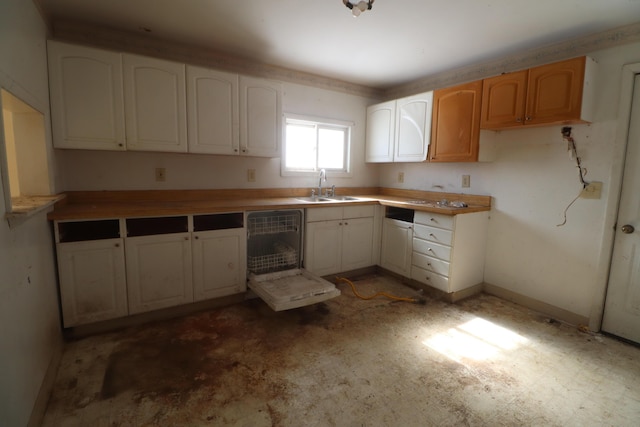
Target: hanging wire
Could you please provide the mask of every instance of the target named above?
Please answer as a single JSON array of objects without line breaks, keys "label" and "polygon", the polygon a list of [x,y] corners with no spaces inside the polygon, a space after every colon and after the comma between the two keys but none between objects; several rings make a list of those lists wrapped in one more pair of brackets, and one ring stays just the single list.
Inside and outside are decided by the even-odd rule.
[{"label": "hanging wire", "polygon": [[[576,161],[576,166],[578,169],[579,175],[579,179],[583,189],[587,187],[589,183],[585,181],[584,177],[587,173],[587,169],[582,167],[580,158],[577,153],[577,148],[574,140],[571,134],[572,127],[563,127],[561,131],[563,139],[568,142],[568,148],[571,152]],[[581,191],[568,205],[565,209],[563,213],[563,222],[555,226],[559,227],[564,226],[567,221],[567,213],[569,209],[576,201],[580,197]]]}]

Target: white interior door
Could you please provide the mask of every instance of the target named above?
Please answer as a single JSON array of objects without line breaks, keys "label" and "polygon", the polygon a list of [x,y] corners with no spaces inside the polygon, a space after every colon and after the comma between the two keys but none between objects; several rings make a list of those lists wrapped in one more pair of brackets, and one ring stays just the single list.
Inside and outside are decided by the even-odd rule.
[{"label": "white interior door", "polygon": [[612,262],[606,299],[602,329],[607,332],[640,343],[640,194],[638,190],[640,186],[640,73],[635,76],[633,99],[620,206],[618,215]]}]

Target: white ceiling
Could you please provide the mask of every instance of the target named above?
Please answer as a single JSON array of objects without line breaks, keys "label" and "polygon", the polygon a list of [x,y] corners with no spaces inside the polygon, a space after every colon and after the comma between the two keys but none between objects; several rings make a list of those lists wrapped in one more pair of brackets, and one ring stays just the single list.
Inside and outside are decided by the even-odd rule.
[{"label": "white ceiling", "polygon": [[52,20],[70,20],[110,27],[119,30],[142,32],[149,28],[149,36],[203,47],[263,63],[321,75],[373,87],[387,88],[445,71],[487,60],[496,59],[532,48],[640,22],[640,0],[375,0],[373,8],[355,19],[340,0],[37,0]]}]

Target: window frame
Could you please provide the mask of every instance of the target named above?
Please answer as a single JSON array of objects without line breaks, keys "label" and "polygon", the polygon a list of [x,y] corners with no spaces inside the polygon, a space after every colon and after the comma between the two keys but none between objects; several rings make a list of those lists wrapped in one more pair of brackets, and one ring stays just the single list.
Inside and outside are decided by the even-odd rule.
[{"label": "window frame", "polygon": [[318,160],[317,147],[316,145],[316,156],[314,170],[301,170],[286,168],[287,129],[287,124],[293,124],[310,125],[316,127],[316,136],[320,128],[331,129],[343,129],[345,133],[345,140],[343,157],[345,168],[340,170],[336,169],[324,168],[328,174],[333,177],[352,177],[351,154],[351,143],[352,129],[355,123],[351,121],[338,120],[314,116],[301,115],[292,113],[284,113],[283,118],[282,147],[281,162],[281,176],[316,176],[320,170],[317,163]]}]

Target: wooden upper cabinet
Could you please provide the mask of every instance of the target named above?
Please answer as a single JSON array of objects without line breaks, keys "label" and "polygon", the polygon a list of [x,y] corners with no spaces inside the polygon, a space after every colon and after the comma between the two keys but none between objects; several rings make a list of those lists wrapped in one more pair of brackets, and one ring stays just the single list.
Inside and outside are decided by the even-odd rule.
[{"label": "wooden upper cabinet", "polygon": [[483,100],[481,125],[483,129],[501,129],[517,127],[590,122],[593,98],[590,91],[591,75],[596,63],[585,56],[513,73],[510,73],[484,80]]},{"label": "wooden upper cabinet", "polygon": [[525,122],[532,125],[575,120],[580,121],[583,93],[583,87],[585,72],[585,56],[575,59],[533,68],[529,72],[529,78]]},{"label": "wooden upper cabinet", "polygon": [[429,151],[429,159],[433,162],[473,162],[478,160],[481,100],[483,81],[478,81],[434,91],[433,112],[431,140],[431,145]]},{"label": "wooden upper cabinet", "polygon": [[510,127],[521,124],[524,120],[527,82],[529,73],[528,70],[506,74],[483,80],[483,87],[481,123],[481,128],[497,128]]}]

